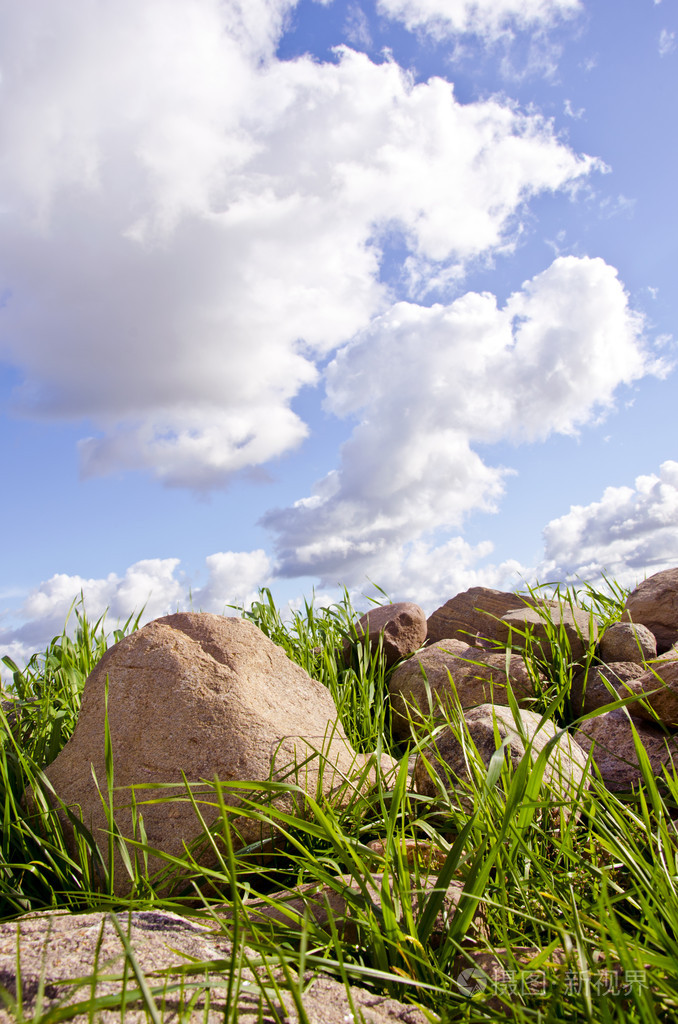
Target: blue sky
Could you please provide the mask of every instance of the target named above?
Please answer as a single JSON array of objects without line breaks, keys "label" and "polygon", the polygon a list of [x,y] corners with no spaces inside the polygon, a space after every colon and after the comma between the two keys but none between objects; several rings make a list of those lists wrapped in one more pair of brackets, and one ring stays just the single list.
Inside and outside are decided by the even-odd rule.
[{"label": "blue sky", "polygon": [[72,599],[83,590],[89,611],[115,621],[146,605],[146,619],[188,606],[219,612],[269,586],[282,604],[315,593],[331,599],[345,583],[359,602],[374,580],[394,599],[418,600],[428,612],[470,585],[512,588],[522,581],[597,579],[605,572],[628,584],[678,562],[678,449],[676,445],[676,217],[678,8],[673,0],[250,0],[243,11],[233,0],[0,0],[0,429],[2,433],[0,648],[20,661],[60,630]]}]

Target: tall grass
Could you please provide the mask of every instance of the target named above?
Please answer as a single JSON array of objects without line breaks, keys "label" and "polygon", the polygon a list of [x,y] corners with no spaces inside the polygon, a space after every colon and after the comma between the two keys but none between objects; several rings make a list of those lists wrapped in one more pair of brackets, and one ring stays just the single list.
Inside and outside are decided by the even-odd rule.
[{"label": "tall grass", "polygon": [[[545,754],[533,761],[530,752],[513,768],[500,747],[487,767],[479,759],[458,705],[416,724],[411,742],[398,745],[390,731],[387,670],[382,650],[372,651],[355,630],[356,615],[347,596],[331,609],[316,609],[311,601],[285,622],[267,589],[244,614],[330,691],[355,749],[391,753],[398,768],[366,788],[366,775],[348,780],[343,800],[300,791],[294,771],[287,779],[250,783],[186,783],[182,799],[192,802],[199,837],[180,858],[165,856],[162,870],[150,875],[142,823],[148,785],[134,790],[139,826],[135,840],[122,840],[111,821],[110,849],[101,849],[74,815],[76,846],[69,845],[43,771],[73,731],[85,678],[108,645],[139,624],[132,618],[110,638],[101,619],[92,625],[80,608],[75,636],[60,635],[22,670],[10,663],[13,705],[0,715],[2,829],[0,853],[0,915],[5,921],[47,906],[81,910],[166,909],[188,915],[229,936],[234,952],[224,960],[172,965],[162,977],[146,978],[122,929],[125,962],[118,996],[98,996],[92,979],[82,983],[75,1002],[47,1011],[5,992],[9,1013],[20,1020],[24,1011],[45,1022],[99,1010],[144,1007],[149,1020],[162,1020],[168,994],[180,999],[179,1019],[197,1019],[208,999],[226,1006],[224,1020],[237,1020],[239,995],[254,990],[266,1013],[285,992],[304,1021],[303,972],[324,970],[340,981],[416,1003],[446,1022],[671,1021],[678,1011],[678,776],[672,765],[657,781],[640,749],[643,782],[630,794],[610,794],[596,775],[564,801],[543,782]],[[523,656],[533,678],[544,677],[535,705],[543,720],[572,729],[569,690],[574,672],[597,664],[593,633],[585,637],[586,651],[576,663],[554,608],[543,610],[554,655],[546,665],[528,636]],[[624,595],[620,589],[602,592],[560,589],[557,600],[583,604],[610,623],[620,616]],[[446,727],[454,729],[467,750],[468,778],[447,778],[436,757],[436,739]],[[434,797],[413,792],[407,767],[418,752],[439,784]],[[245,819],[259,821],[278,837],[241,848],[233,840]],[[114,896],[113,845],[124,851],[132,889],[125,901]],[[448,912],[445,895],[451,882],[458,883],[456,911]],[[99,780],[105,802],[115,774],[109,757],[107,778]],[[296,798],[299,813],[275,799],[284,793]],[[21,801],[26,786],[33,786],[34,804]],[[502,973],[490,969],[493,955]]]}]

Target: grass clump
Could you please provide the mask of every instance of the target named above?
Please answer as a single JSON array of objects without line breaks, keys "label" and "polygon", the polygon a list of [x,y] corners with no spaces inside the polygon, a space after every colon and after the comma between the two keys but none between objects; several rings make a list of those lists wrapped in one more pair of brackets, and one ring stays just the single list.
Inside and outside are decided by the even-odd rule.
[{"label": "grass clump", "polygon": [[[140,825],[135,840],[122,841],[111,820],[110,850],[101,850],[76,818],[76,849],[68,845],[44,772],[73,731],[85,679],[109,645],[139,626],[135,618],[108,636],[103,619],[91,624],[80,607],[74,637],[63,633],[22,669],[5,658],[12,680],[0,717],[0,799],[3,803],[0,860],[0,918],[7,922],[34,910],[109,911],[125,953],[117,994],[98,994],[95,976],[81,980],[73,998],[45,1010],[46,984],[32,1001],[21,990],[19,963],[15,987],[0,989],[10,1019],[47,1022],[141,1008],[151,1021],[178,1020],[206,1019],[210,1006],[219,1007],[224,1020],[237,1020],[241,998],[259,999],[261,1020],[285,997],[305,1020],[303,989],[314,972],[328,973],[341,982],[419,1005],[431,1018],[451,1022],[655,1022],[676,1019],[678,1000],[678,775],[672,765],[658,781],[641,755],[643,781],[629,794],[611,794],[595,775],[565,799],[543,780],[547,752],[511,764],[501,742],[487,767],[479,757],[458,705],[418,723],[413,740],[400,745],[391,734],[386,659],[355,633],[357,616],[346,593],[340,603],[324,610],[308,602],[286,622],[266,589],[243,614],[331,691],[349,740],[357,751],[391,754],[396,766],[369,789],[354,779],[343,801],[301,791],[296,776],[256,784],[213,781],[209,792],[187,780],[181,799],[191,801],[201,837],[159,872],[149,874],[143,823],[144,787],[136,789]],[[123,923],[128,910],[173,911],[211,928],[229,942],[229,956],[176,964],[152,978],[145,975]],[[575,659],[552,605],[542,611],[554,656],[546,663],[527,636],[523,656],[533,679],[543,678],[533,709],[560,730],[571,729],[570,689],[575,672],[587,671],[598,662],[593,632],[584,638],[584,654]],[[556,600],[587,608],[607,623],[618,620],[626,594],[613,586],[603,593],[588,587],[557,591]],[[454,729],[467,752],[468,776],[442,779],[435,757],[436,741],[446,727]],[[133,887],[125,900],[114,895],[111,854],[115,844],[124,852]],[[432,796],[413,791],[408,770],[418,754],[439,784]],[[233,839],[246,818],[276,835],[241,848]],[[104,800],[115,777],[109,762],[107,779],[99,780]],[[212,848],[210,867],[205,867],[197,849]],[[22,798],[30,785],[37,799],[31,808]],[[283,793],[296,798],[284,805],[274,799]],[[311,813],[295,813],[295,800]],[[517,724],[520,714],[508,690]]]}]

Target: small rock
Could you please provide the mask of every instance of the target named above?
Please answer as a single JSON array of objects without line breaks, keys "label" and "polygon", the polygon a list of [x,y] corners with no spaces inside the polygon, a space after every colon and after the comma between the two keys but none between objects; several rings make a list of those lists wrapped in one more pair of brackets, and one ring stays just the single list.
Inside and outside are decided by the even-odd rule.
[{"label": "small rock", "polygon": [[[383,633],[383,645],[387,666],[390,666],[402,658],[407,657],[420,648],[426,639],[426,615],[419,606],[409,601],[373,608],[360,618],[356,624],[356,631],[359,638],[367,633],[372,650],[378,645],[380,637]],[[344,659],[348,658],[352,643],[347,639],[344,643]]]},{"label": "small rock", "polygon": [[655,635],[646,627],[639,623],[617,622],[608,627],[601,639],[599,645],[599,655],[601,660],[606,663],[619,662],[630,662],[641,664],[657,656],[657,645]]},{"label": "small rock", "polygon": [[630,689],[639,695],[645,695],[644,703],[633,704],[634,717],[652,721],[658,720],[664,725],[678,729],[678,660],[672,659],[661,658],[655,659],[641,675],[629,685]]}]

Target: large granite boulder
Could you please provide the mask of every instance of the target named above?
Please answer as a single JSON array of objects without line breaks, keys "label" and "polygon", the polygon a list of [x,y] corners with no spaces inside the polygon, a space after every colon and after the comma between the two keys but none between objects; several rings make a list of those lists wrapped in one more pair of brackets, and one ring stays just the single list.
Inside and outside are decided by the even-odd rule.
[{"label": "large granite boulder", "polygon": [[432,715],[444,715],[446,706],[456,704],[456,696],[464,709],[482,703],[508,704],[506,689],[508,680],[518,701],[534,698],[534,684],[521,657],[498,652],[492,652],[468,646],[461,640],[440,640],[415,654],[396,669],[389,681],[393,731],[396,736],[404,738],[410,735],[410,717],[415,725],[418,719]]},{"label": "large granite boulder", "polygon": [[659,572],[649,577],[630,593],[625,604],[624,619],[636,623],[640,623],[648,628],[656,637],[658,651],[661,653],[671,647],[678,639],[678,567]]},{"label": "large granite boulder", "polygon": [[507,612],[497,624],[497,637],[501,642],[519,650],[528,649],[532,644],[532,649],[542,661],[552,661],[555,655],[551,638],[554,627],[557,633],[563,631],[569,643],[573,662],[581,659],[590,643],[597,641],[598,631],[598,621],[588,612],[567,605],[550,602],[547,611],[527,608]]},{"label": "large granite boulder", "polygon": [[504,592],[484,587],[474,587],[455,596],[431,614],[427,624],[428,639],[431,644],[443,639],[457,639],[475,646],[482,646],[484,641],[496,641],[496,622],[508,611],[534,605],[534,600],[527,595],[520,595],[510,592]]},{"label": "large granite boulder", "polygon": [[[521,730],[528,740],[530,757],[533,762],[554,737],[558,737],[548,755],[542,782],[552,793],[556,812],[559,804],[563,805],[565,816],[569,814],[568,806],[582,785],[589,785],[585,775],[587,767],[587,756],[575,740],[565,731],[560,731],[550,720],[540,727],[541,716],[533,712],[520,710]],[[457,791],[456,779],[469,779],[467,752],[452,728],[447,728],[437,738],[435,744],[428,747],[418,756],[413,777],[414,788],[418,793],[433,797],[438,793],[440,781],[451,793]],[[483,763],[488,766],[491,758],[503,741],[507,740],[506,754],[516,769],[526,752],[526,747],[510,708],[497,705],[483,704],[466,711],[464,717],[469,734]],[[468,799],[463,790],[459,790],[459,805],[471,809]]]},{"label": "large granite boulder", "polygon": [[[152,784],[134,792],[149,846],[176,857],[203,832],[182,780],[184,772],[208,826],[217,816],[213,783],[215,776],[224,783],[273,779],[292,783],[313,795],[332,793],[366,765],[367,755],[357,755],[349,744],[329,691],[292,661],[254,625],[242,619],[184,612],[155,620],[109,649],[85,683],[80,714],[73,736],[45,773],[61,801],[78,811],[103,851],[108,849],[107,821],[92,769],[107,803],[104,732],[106,689],[114,769],[114,818],[123,838],[135,834],[131,802],[134,786]],[[253,819],[238,817],[232,841],[239,846],[263,839],[267,831]],[[283,795],[276,802],[290,812],[305,813],[305,799],[300,793]],[[116,850],[115,892],[124,895],[130,888],[130,879]],[[223,790],[225,804],[239,805],[239,790]],[[160,857],[149,857],[151,873],[164,865]],[[212,861],[208,852],[197,855],[200,864]],[[177,798],[160,804],[145,802],[170,797]],[[383,767],[393,766],[391,758],[383,758]]]},{"label": "large granite boulder", "polygon": [[642,664],[646,661],[656,657],[657,653],[657,644],[654,634],[645,626],[639,623],[620,622],[610,625],[599,641],[599,657],[604,663],[621,662]]},{"label": "large granite boulder", "polygon": [[[574,737],[584,751],[592,750],[592,756],[599,770],[606,787],[612,791],[629,791],[641,782],[642,776],[635,746],[631,721],[623,709],[617,709],[587,720],[580,725]],[[652,773],[660,780],[663,776],[662,768],[665,764],[670,769],[671,760],[678,764],[678,738],[668,735],[659,725],[633,719],[633,725],[648,756]],[[632,704],[629,709],[637,707]]]},{"label": "large granite boulder", "polygon": [[[378,646],[381,638],[387,666],[391,666],[402,658],[407,657],[421,647],[426,638],[426,615],[419,606],[410,602],[402,602],[373,608],[363,615],[354,626],[359,640],[367,636],[372,651]],[[347,639],[344,644],[344,658],[349,656],[352,642]]]}]

